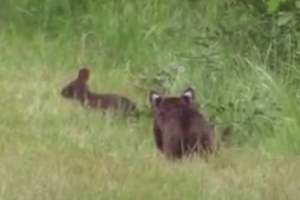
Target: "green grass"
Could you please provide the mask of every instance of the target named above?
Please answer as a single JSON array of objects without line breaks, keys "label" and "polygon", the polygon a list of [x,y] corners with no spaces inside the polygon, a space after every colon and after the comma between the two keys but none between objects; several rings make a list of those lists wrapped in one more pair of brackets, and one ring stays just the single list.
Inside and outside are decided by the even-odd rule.
[{"label": "green grass", "polygon": [[[0,3],[0,79],[0,199],[6,200],[63,199],[77,200],[90,199],[138,200],[145,199],[181,199],[232,200],[299,199],[300,160],[298,155],[300,151],[298,86],[296,66],[286,63],[291,73],[275,73],[267,67],[268,58],[257,55],[256,47],[248,46],[240,50],[233,44],[228,47],[223,36],[211,40],[203,27],[217,28],[219,1],[193,3],[186,1],[138,1],[130,0],[94,2],[90,0],[83,6],[67,1],[25,1],[7,0]],[[156,149],[152,132],[152,118],[144,115],[138,120],[128,120],[101,115],[99,111],[83,109],[78,103],[64,99],[60,95],[61,88],[76,75],[80,65],[87,65],[91,70],[90,89],[99,92],[115,92],[129,96],[137,102],[140,109],[148,111],[148,89],[166,87],[169,94],[179,94],[188,86],[194,86],[202,112],[216,124],[219,131],[229,124],[235,124],[231,146],[224,148],[207,163],[200,159],[191,160],[187,159],[177,163],[168,162]],[[182,74],[169,66],[174,63],[186,67]],[[144,83],[138,78],[142,73],[147,79]],[[165,75],[156,75],[163,69],[168,69]],[[150,82],[154,78],[162,78],[157,82]]]}]

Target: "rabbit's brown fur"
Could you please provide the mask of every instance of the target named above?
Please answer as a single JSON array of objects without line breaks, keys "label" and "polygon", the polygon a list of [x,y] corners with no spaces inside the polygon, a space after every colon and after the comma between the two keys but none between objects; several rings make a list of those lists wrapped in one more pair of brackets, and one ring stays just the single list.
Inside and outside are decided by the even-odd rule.
[{"label": "rabbit's brown fur", "polygon": [[64,98],[73,99],[79,101],[82,105],[93,108],[99,108],[105,111],[107,110],[120,111],[126,114],[136,113],[137,111],[136,104],[128,98],[124,96],[112,93],[95,93],[90,91],[87,84],[90,74],[89,70],[87,68],[83,68],[79,70],[77,79],[74,80],[69,83],[61,90],[61,94]]}]

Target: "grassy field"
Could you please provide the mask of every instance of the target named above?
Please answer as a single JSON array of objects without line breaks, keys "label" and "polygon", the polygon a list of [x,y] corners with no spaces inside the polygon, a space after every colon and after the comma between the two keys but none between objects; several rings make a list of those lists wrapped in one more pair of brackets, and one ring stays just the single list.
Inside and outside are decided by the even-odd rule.
[{"label": "grassy field", "polygon": [[[108,199],[119,200],[163,199],[248,200],[282,199],[295,200],[300,199],[300,122],[297,78],[298,74],[297,65],[289,61],[282,61],[282,66],[290,68],[289,73],[275,73],[266,66],[273,57],[261,56],[255,47],[242,40],[230,44],[222,35],[210,40],[206,29],[214,30],[217,26],[219,7],[217,0],[198,3],[186,1],[168,1],[158,0],[140,1],[128,0],[95,2],[91,0],[76,4],[71,1],[29,1],[5,0],[0,3],[0,136],[0,199],[7,200],[61,199],[80,200]],[[115,118],[111,116],[102,116],[100,112],[81,108],[78,103],[64,99],[60,95],[61,88],[74,77],[82,64],[91,69],[90,89],[99,92],[115,92],[129,96],[137,102],[140,109],[145,113],[149,112],[148,91],[153,88],[165,90],[170,94],[179,94],[188,86],[195,86],[197,99],[201,105],[201,111],[215,123],[219,131],[229,124],[233,124],[232,143],[207,163],[199,159],[170,163],[157,151],[152,133],[152,118],[146,114],[138,120]]]}]

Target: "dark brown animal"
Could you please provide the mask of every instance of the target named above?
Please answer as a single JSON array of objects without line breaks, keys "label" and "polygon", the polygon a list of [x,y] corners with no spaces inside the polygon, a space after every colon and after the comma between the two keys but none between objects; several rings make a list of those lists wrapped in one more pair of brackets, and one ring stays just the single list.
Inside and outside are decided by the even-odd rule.
[{"label": "dark brown animal", "polygon": [[81,105],[86,106],[92,108],[99,108],[104,111],[108,111],[108,110],[120,112],[126,114],[132,114],[137,113],[137,109],[135,103],[128,98],[127,97],[112,93],[100,93],[102,94],[91,92],[89,89],[87,83],[90,75],[90,71],[86,68],[83,68],[79,70],[77,79],[73,80],[64,87],[61,92],[62,96],[65,98],[71,99],[79,101]]},{"label": "dark brown animal", "polygon": [[180,97],[170,96],[165,97],[155,91],[151,91],[149,99],[154,115],[154,124],[153,129],[156,146],[167,158],[174,159],[179,159],[186,155],[189,155],[193,153],[199,154],[205,156],[212,152],[218,148],[218,143],[213,128],[203,115],[198,112],[197,108],[197,104],[195,100],[195,91],[191,88],[187,88]]}]

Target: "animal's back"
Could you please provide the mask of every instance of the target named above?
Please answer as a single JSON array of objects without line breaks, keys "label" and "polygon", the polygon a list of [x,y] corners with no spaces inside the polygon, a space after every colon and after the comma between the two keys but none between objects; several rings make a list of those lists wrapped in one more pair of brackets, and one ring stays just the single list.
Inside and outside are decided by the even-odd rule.
[{"label": "animal's back", "polygon": [[173,112],[168,116],[169,120],[168,124],[165,131],[165,132],[169,134],[164,135],[166,143],[164,144],[164,148],[168,154],[174,157],[180,157],[184,154],[188,154],[194,152],[199,152],[209,149],[212,144],[213,140],[213,133],[211,128],[209,124],[204,117],[193,108],[189,107],[184,107],[186,108],[179,109]]},{"label": "animal's back", "polygon": [[[190,113],[193,117],[190,118],[190,125],[188,128],[187,133],[190,135],[188,136],[189,140],[188,141],[191,146],[198,145],[201,149],[201,151],[205,151],[212,152],[213,149],[215,144],[215,137],[213,128],[211,125],[204,116],[196,111]],[[191,141],[190,139],[196,139]]]},{"label": "animal's back", "polygon": [[94,92],[90,98],[91,103],[93,107],[98,106],[104,109],[121,110],[126,113],[130,112],[134,112],[138,110],[137,109],[135,103],[133,102],[128,98],[127,97],[111,93],[108,93],[96,94]]},{"label": "animal's back", "polygon": [[127,97],[115,94],[103,94],[106,95],[108,98],[110,103],[111,102],[112,102],[114,107],[117,108],[123,109],[126,112],[132,112],[136,111],[136,106],[134,102],[133,102],[128,98]]}]

